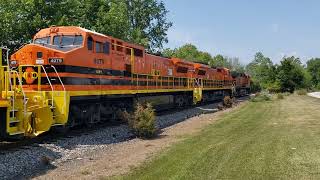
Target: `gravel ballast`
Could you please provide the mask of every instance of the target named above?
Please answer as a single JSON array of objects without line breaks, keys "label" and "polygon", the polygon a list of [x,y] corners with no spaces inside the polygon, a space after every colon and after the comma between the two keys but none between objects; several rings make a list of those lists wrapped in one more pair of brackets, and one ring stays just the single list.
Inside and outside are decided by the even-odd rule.
[{"label": "gravel ballast", "polygon": [[[0,154],[0,175],[1,179],[10,179],[28,177],[38,174],[44,173],[48,170],[60,165],[63,163],[70,161],[84,158],[87,153],[92,153],[110,148],[116,144],[133,138],[133,135],[126,124],[117,126],[101,128],[90,133],[66,138],[59,138],[51,142],[43,143],[25,147],[8,153]],[[191,108],[170,114],[163,115],[157,117],[157,127],[162,129],[185,120],[191,117],[210,112],[215,112],[218,104],[217,103],[199,107]]]}]

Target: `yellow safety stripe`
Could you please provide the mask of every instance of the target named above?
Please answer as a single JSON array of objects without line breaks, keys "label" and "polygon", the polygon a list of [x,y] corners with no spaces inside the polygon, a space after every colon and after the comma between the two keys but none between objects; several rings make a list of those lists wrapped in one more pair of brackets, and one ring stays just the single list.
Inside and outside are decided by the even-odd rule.
[{"label": "yellow safety stripe", "polygon": [[[118,95],[129,94],[137,94],[154,93],[158,93],[173,92],[192,91],[195,89],[193,88],[189,89],[162,89],[144,90],[113,90],[95,91],[67,91],[67,93],[71,96],[83,96],[102,95],[115,95],[120,94]],[[224,88],[204,88],[201,90],[226,90],[231,88],[222,87]],[[65,91],[54,91],[54,93],[59,93],[59,92],[63,93]],[[27,95],[29,91],[25,91],[25,92]],[[33,92],[35,91],[31,91],[29,92]],[[50,92],[52,91],[48,91],[46,92]]]}]

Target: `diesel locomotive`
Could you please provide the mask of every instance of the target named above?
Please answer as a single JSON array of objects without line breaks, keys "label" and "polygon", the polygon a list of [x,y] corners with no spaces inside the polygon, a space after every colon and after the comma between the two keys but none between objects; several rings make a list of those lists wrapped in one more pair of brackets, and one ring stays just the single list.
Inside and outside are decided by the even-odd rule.
[{"label": "diesel locomotive", "polygon": [[193,104],[223,99],[227,95],[248,93],[250,88],[250,77],[244,74],[238,77],[232,77],[229,70],[225,68],[212,68],[203,64],[191,62],[176,58],[167,58],[148,54],[142,46],[126,42],[122,40],[79,27],[67,26],[45,28],[34,35],[33,42],[24,46],[8,58],[6,66],[1,64],[0,75],[0,90],[1,94],[0,105],[0,138],[21,137],[25,136],[34,137],[48,131],[52,128],[67,128],[84,124],[89,125],[108,120],[117,116],[117,112],[132,109],[134,102],[151,102],[155,108],[181,107]]}]

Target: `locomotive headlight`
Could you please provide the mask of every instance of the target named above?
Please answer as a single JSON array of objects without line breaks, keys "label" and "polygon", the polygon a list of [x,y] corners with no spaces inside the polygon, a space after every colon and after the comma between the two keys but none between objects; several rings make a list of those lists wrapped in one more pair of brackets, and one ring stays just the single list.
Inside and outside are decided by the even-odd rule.
[{"label": "locomotive headlight", "polygon": [[59,64],[63,63],[63,58],[49,58],[49,63],[52,64]]},{"label": "locomotive headlight", "polygon": [[11,60],[10,63],[12,65],[17,65],[17,61],[15,60]]},{"label": "locomotive headlight", "polygon": [[8,64],[12,67],[17,67],[18,63],[16,60],[10,60],[9,63],[11,64]]}]

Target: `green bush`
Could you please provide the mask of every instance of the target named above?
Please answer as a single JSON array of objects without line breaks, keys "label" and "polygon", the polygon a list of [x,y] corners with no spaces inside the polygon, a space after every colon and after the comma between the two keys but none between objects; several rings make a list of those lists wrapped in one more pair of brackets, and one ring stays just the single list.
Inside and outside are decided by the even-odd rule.
[{"label": "green bush", "polygon": [[265,93],[260,93],[258,94],[257,94],[249,100],[253,101],[251,102],[255,102],[270,101],[271,100],[271,96],[269,94]]},{"label": "green bush", "polygon": [[285,93],[281,93],[285,96],[288,96],[292,94],[288,92],[283,92]]},{"label": "green bush", "polygon": [[307,90],[303,89],[299,89],[301,90],[297,90],[296,93],[296,94],[301,95],[306,95],[307,94]]},{"label": "green bush", "polygon": [[261,91],[262,88],[259,82],[255,81],[251,81],[250,86],[251,92],[253,93]]},{"label": "green bush", "polygon": [[281,91],[281,87],[280,82],[276,81],[275,82],[269,83],[265,86],[267,86],[266,89],[267,90],[271,93],[279,93]]},{"label": "green bush", "polygon": [[277,95],[277,99],[284,99],[284,95],[282,93],[278,93]]},{"label": "green bush", "polygon": [[150,102],[145,105],[143,105],[139,103],[137,103],[134,112],[131,114],[125,112],[123,116],[128,122],[129,127],[133,132],[135,135],[141,138],[151,138],[155,136],[157,131],[155,121],[155,113]]}]

